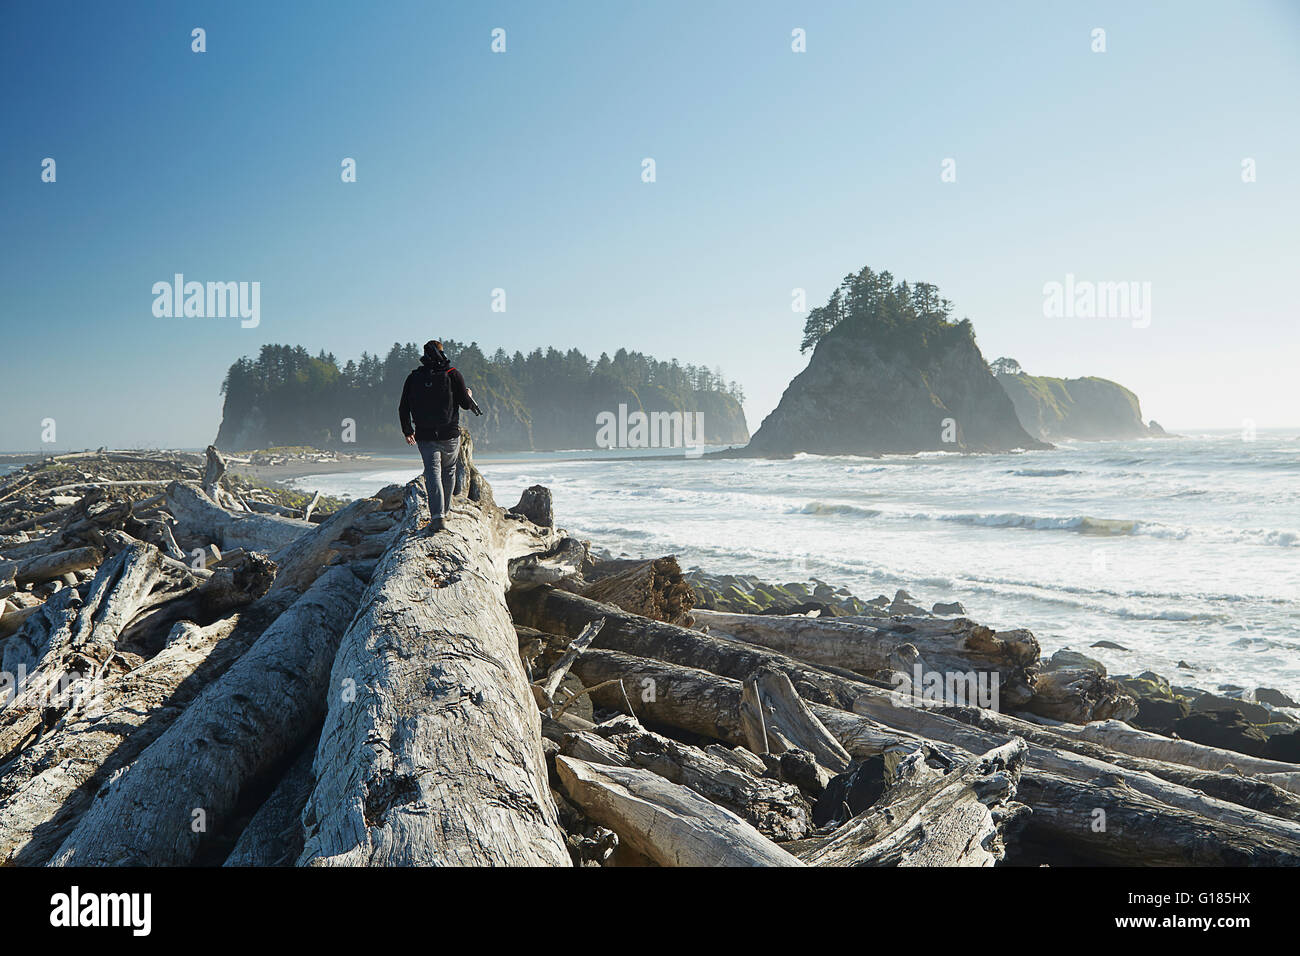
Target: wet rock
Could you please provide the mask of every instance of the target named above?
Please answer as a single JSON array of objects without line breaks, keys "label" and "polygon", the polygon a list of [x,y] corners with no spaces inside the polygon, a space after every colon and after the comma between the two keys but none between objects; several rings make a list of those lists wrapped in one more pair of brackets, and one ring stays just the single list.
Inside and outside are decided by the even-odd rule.
[{"label": "wet rock", "polygon": [[1105,677],[1107,673],[1105,666],[1098,661],[1086,655],[1067,648],[1062,648],[1053,654],[1043,665],[1043,670],[1052,671],[1067,667],[1080,667],[1090,669],[1097,672],[1100,676]]},{"label": "wet rock", "polygon": [[1272,688],[1260,687],[1254,691],[1255,700],[1262,704],[1278,707],[1300,707],[1300,703],[1298,703],[1283,692]]},{"label": "wet rock", "polygon": [[1261,724],[1268,723],[1273,719],[1269,710],[1261,705],[1239,699],[1213,694],[1204,694],[1194,700],[1191,706],[1193,712],[1209,712],[1229,710],[1236,710],[1249,722],[1253,724]]},{"label": "wet rock", "polygon": [[1157,698],[1139,698],[1137,714],[1129,720],[1132,725],[1141,729],[1169,736],[1173,734],[1176,722],[1190,714],[1190,707],[1186,701],[1179,699],[1166,700]]},{"label": "wet rock", "polygon": [[1094,643],[1089,646],[1096,648],[1110,649],[1117,650],[1128,651],[1128,648],[1114,642],[1106,640],[1102,640]]},{"label": "wet rock", "polygon": [[964,615],[968,612],[960,602],[936,602],[932,607],[931,612],[936,615],[944,616],[955,615]]},{"label": "wet rock", "polygon": [[1293,763],[1300,763],[1300,731],[1294,731],[1287,733],[1277,733],[1269,736],[1264,749],[1264,756],[1269,759]]},{"label": "wet rock", "polygon": [[1181,738],[1210,746],[1222,748],[1257,757],[1264,757],[1267,744],[1266,736],[1246,720],[1237,709],[1193,713],[1175,722],[1174,731]]}]

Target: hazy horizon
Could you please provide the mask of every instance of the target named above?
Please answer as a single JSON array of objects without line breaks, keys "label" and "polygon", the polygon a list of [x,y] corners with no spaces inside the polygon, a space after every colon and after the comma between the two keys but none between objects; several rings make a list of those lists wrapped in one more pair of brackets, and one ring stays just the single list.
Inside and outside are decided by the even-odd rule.
[{"label": "hazy horizon", "polygon": [[[485,352],[577,347],[592,358],[621,348],[721,369],[746,389],[746,421],[753,432],[809,358],[798,351],[805,316],[791,309],[796,288],[813,308],[863,265],[935,284],[971,322],[986,360],[1010,355],[1032,374],[1111,378],[1138,394],[1144,415],[1173,432],[1293,428],[1300,331],[1291,285],[1300,247],[1300,129],[1291,121],[1300,86],[1300,8],[1263,0],[1228,8],[1204,2],[1043,9],[1030,3],[867,9],[855,4],[660,4],[653,8],[504,4],[466,11],[403,2],[365,11],[334,3],[311,9],[152,3],[55,11],[33,3],[11,4],[1,59],[7,139],[0,161],[6,254],[1,259],[0,449],[23,451],[109,447],[203,447],[217,434],[226,368],[272,342],[350,357],[436,336],[476,342]],[[180,272],[190,281],[260,283],[259,319],[158,317],[153,287]],[[1147,289],[1146,316],[1047,317],[1045,286],[1076,281]],[[57,421],[57,440],[41,444],[43,420]],[[506,30],[506,52],[491,51],[495,28]],[[192,29],[205,29],[205,52],[192,51]],[[356,160],[356,182],[341,181],[344,160]],[[42,182],[44,159],[56,160],[56,181]],[[495,289],[506,290],[507,311],[492,311]],[[643,182],[643,159],[655,159],[655,182]],[[792,50],[793,30],[805,31],[806,53]]]}]

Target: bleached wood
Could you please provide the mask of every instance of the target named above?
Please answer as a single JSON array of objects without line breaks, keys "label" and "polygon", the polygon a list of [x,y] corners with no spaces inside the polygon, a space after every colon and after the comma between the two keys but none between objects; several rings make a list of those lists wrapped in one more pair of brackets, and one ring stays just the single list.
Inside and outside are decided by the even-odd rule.
[{"label": "bleached wood", "polygon": [[167,504],[182,530],[190,535],[216,543],[223,550],[242,548],[272,553],[288,545],[316,526],[299,519],[246,512],[233,512],[219,505],[200,488],[174,481],[167,486]]},{"label": "bleached wood", "polygon": [[[1231,770],[1253,775],[1292,774],[1300,773],[1300,765],[1255,757],[1182,739],[1171,738],[1137,728],[1118,720],[1105,720],[1078,726],[1053,722],[1048,725],[1053,732],[1074,739],[1091,742],[1129,755],[1163,761],[1216,772]],[[1272,782],[1300,795],[1300,786],[1284,776]]]},{"label": "bleached wood", "polygon": [[1012,804],[1026,751],[1023,741],[1014,740],[944,773],[927,767],[920,753],[907,756],[894,771],[897,780],[877,803],[837,828],[827,840],[802,858],[807,864],[822,866],[939,866],[984,867],[993,866],[1005,856],[1003,822],[1024,809]]},{"label": "bleached wood", "polygon": [[[51,860],[51,865],[183,865],[192,861],[206,833],[214,833],[230,826],[240,798],[250,785],[287,761],[299,749],[323,715],[335,647],[360,598],[364,586],[348,567],[337,567],[323,574],[301,598],[275,620],[248,650],[135,759],[128,770],[103,788]],[[202,811],[205,829],[195,832],[195,811]]]},{"label": "bleached wood", "polygon": [[566,794],[590,819],[617,832],[620,839],[661,866],[803,866],[798,859],[767,838],[734,813],[645,769],[592,764],[571,757],[557,756],[556,769]]},{"label": "bleached wood", "polygon": [[925,669],[943,673],[997,673],[1003,707],[1018,707],[1032,696],[1032,687],[1040,656],[1039,644],[1030,632],[1023,630],[997,632],[964,618],[952,619],[913,618],[862,623],[863,619],[815,618],[800,616],[739,614],[702,610],[695,612],[697,625],[708,625],[711,634],[727,635],[813,663],[845,668],[861,673],[897,669],[896,650],[906,643],[915,648]]},{"label": "bleached wood", "polygon": [[741,724],[752,752],[778,755],[792,749],[800,749],[811,753],[817,763],[833,772],[840,772],[848,767],[851,757],[801,699],[786,674],[763,667],[744,681],[740,711]]},{"label": "bleached wood", "polygon": [[[509,558],[552,547],[556,533],[517,519],[505,519],[476,468],[468,466],[468,499],[454,498],[446,530],[432,535],[421,532],[429,517],[421,479],[409,487],[405,517],[376,568],[358,613],[343,639],[332,672],[329,705],[314,766],[316,784],[304,815],[307,831],[301,865],[571,865],[543,761],[538,710],[520,660],[516,635],[504,602]],[[355,699],[343,696],[344,687],[355,688]]]}]

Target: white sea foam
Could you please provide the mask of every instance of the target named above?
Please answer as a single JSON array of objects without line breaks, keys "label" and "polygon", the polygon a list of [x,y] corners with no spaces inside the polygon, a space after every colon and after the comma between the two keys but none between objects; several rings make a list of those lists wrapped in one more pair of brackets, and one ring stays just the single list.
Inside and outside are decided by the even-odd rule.
[{"label": "white sea foam", "polygon": [[[515,463],[479,462],[501,502],[513,501],[528,484],[552,487],[558,523],[603,548],[632,555],[678,554],[684,565],[784,582],[817,577],[867,598],[906,587],[922,602],[961,600],[973,618],[997,627],[1030,627],[1048,652],[1067,645],[1099,657],[1115,674],[1150,668],[1185,682],[1267,684],[1300,696],[1300,561],[1295,556],[1300,545],[1300,449],[1290,435],[1243,443],[1236,434],[1199,439],[1100,443],[1068,442],[1054,451],[1009,455],[864,458],[804,455],[784,460],[581,460],[519,455]],[[420,473],[415,455],[409,470],[320,476],[296,484],[334,494],[364,494]],[[1127,651],[1091,647],[1100,640],[1122,644]],[[1196,672],[1177,672],[1180,658],[1197,665]]]}]

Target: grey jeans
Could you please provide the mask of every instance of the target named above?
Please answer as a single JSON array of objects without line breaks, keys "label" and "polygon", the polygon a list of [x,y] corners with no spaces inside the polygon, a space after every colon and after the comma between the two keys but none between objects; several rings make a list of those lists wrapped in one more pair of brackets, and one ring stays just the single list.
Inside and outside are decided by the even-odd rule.
[{"label": "grey jeans", "polygon": [[445,516],[449,510],[454,492],[460,436],[444,441],[418,441],[417,445],[424,463],[424,476],[431,519]]}]

